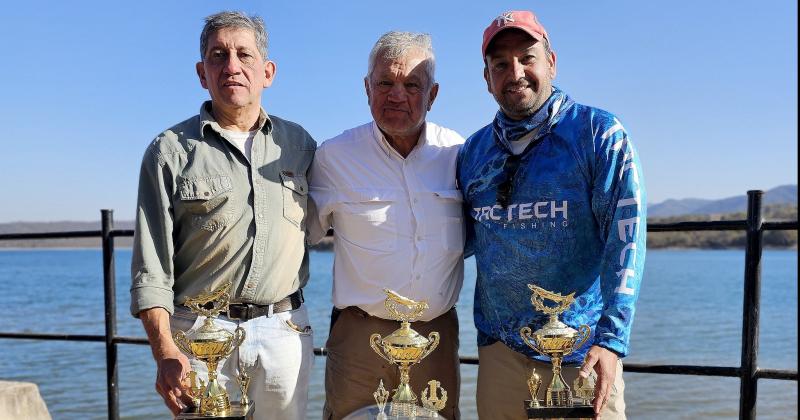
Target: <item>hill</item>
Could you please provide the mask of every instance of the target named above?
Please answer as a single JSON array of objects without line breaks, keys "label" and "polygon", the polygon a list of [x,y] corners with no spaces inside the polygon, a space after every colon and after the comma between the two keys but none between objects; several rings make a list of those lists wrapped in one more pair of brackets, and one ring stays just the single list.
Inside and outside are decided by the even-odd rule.
[{"label": "hill", "polygon": [[[747,200],[746,194],[717,200],[691,198],[683,199],[670,199],[660,203],[648,205],[648,217],[669,217],[685,215],[704,215],[746,212]],[[797,205],[797,185],[785,185],[776,187],[765,192],[763,200],[763,205]]]},{"label": "hill", "polygon": [[[703,231],[701,232],[652,232],[648,234],[647,243],[648,249],[669,248],[698,248],[713,249],[744,248],[746,233],[742,231]],[[648,224],[661,223],[673,223],[687,221],[746,220],[746,212],[738,212],[719,215],[697,215],[660,218],[648,217]],[[764,246],[770,248],[797,248],[797,231],[766,231],[763,236]],[[761,211],[764,219],[770,221],[797,221],[798,211],[797,205],[768,205]]]}]

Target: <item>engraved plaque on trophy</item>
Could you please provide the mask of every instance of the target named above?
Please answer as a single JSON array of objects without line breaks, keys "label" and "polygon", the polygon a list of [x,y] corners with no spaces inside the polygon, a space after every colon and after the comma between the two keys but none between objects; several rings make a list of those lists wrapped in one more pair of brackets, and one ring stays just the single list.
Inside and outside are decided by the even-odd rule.
[{"label": "engraved plaque on trophy", "polygon": [[[590,328],[586,325],[581,325],[577,331],[557,319],[574,301],[574,293],[564,296],[529,284],[528,286],[532,292],[531,302],[536,310],[549,315],[549,321],[541,328],[534,332],[528,327],[521,328],[520,333],[525,343],[539,353],[550,358],[552,365],[552,378],[546,389],[545,397],[543,401],[537,395],[542,381],[534,370],[528,383],[532,399],[524,402],[528,418],[566,418],[570,417],[593,418],[594,414],[587,382],[575,381],[577,394],[568,386],[561,373],[561,365],[563,358],[584,344],[590,335]],[[556,306],[546,306],[545,299],[554,302]]]}]

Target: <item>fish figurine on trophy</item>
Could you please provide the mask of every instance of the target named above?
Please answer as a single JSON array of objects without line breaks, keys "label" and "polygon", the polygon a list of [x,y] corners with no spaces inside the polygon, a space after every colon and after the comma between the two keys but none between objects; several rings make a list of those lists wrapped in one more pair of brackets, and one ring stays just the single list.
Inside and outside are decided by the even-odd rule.
[{"label": "fish figurine on trophy", "polygon": [[[400,375],[399,386],[393,390],[390,407],[390,417],[408,417],[423,416],[434,417],[438,416],[437,411],[444,407],[447,399],[446,391],[440,386],[438,381],[429,381],[430,390],[426,389],[422,394],[424,411],[418,409],[418,400],[410,385],[410,368],[425,358],[438,346],[440,337],[438,332],[431,332],[427,338],[418,333],[410,327],[411,322],[420,317],[429,306],[424,300],[419,302],[402,296],[388,289],[383,289],[387,296],[384,304],[391,318],[401,323],[400,327],[385,338],[376,333],[370,336],[370,345],[377,354],[392,364],[397,365]],[[376,393],[383,388],[382,382]]]},{"label": "fish figurine on trophy", "polygon": [[205,363],[207,368],[207,382],[203,382],[194,370],[189,373],[190,395],[194,404],[176,416],[176,419],[251,419],[254,405],[246,397],[249,378],[241,367],[237,379],[243,394],[241,402],[231,402],[228,393],[219,382],[217,369],[220,361],[232,354],[244,340],[245,332],[240,326],[232,333],[216,325],[214,321],[219,314],[227,309],[230,298],[228,291],[232,284],[227,282],[215,290],[187,299],[184,305],[199,316],[205,316],[203,324],[195,330],[187,332],[179,331],[173,335],[174,341],[182,352]]},{"label": "fish figurine on trophy", "polygon": [[[531,303],[537,311],[542,312],[549,316],[549,321],[541,328],[534,332],[528,327],[521,328],[520,333],[525,343],[534,350],[543,355],[549,357],[552,363],[552,378],[546,390],[546,396],[543,405],[537,395],[541,381],[534,372],[528,382],[530,392],[532,400],[524,402],[529,418],[537,418],[594,417],[593,407],[586,403],[586,390],[581,388],[581,394],[576,397],[564,379],[561,373],[561,365],[563,358],[582,346],[590,336],[590,328],[586,325],[581,325],[578,331],[558,320],[558,316],[566,310],[574,301],[574,292],[565,296],[529,284],[528,286],[532,292]],[[544,300],[549,300],[555,303],[554,307],[547,306]]]}]

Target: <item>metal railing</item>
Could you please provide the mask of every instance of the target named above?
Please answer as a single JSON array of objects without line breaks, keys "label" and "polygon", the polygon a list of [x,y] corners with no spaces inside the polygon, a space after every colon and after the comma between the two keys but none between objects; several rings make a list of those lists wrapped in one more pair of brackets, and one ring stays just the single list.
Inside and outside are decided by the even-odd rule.
[{"label": "metal railing", "polygon": [[[762,203],[763,191],[747,191],[747,220],[711,221],[649,224],[647,232],[714,231],[746,231],[741,362],[739,367],[681,365],[656,365],[637,363],[625,363],[625,372],[733,377],[740,378],[740,393],[739,418],[751,420],[756,418],[757,385],[759,379],[769,379],[798,381],[798,370],[764,369],[758,367],[761,266],[764,232],[774,230],[798,230],[798,221],[764,222],[762,215]],[[132,237],[134,230],[114,230],[113,210],[101,210],[101,230],[46,233],[0,234],[0,240],[49,239],[101,237],[102,243],[105,312],[105,335],[78,335],[59,333],[38,333],[0,332],[0,339],[19,339],[104,342],[106,347],[106,367],[108,414],[109,419],[119,420],[119,406],[117,348],[119,344],[148,345],[147,338],[118,336],[116,320],[114,242],[115,237]],[[475,357],[459,357],[462,364],[477,365],[479,360]],[[325,355],[325,348],[315,348],[314,353],[319,356]]]}]

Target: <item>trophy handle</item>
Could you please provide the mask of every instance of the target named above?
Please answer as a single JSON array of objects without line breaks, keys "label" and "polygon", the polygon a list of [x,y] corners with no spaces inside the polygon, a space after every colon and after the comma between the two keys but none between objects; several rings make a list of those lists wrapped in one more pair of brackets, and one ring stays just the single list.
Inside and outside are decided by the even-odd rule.
[{"label": "trophy handle", "polygon": [[591,328],[586,325],[581,325],[578,332],[580,336],[580,337],[579,341],[577,341],[573,348],[576,349],[580,348],[586,341],[589,337],[591,333]]},{"label": "trophy handle", "polygon": [[245,338],[245,332],[243,328],[239,326],[237,326],[230,341],[227,346],[222,357],[228,357],[237,348],[242,344]]},{"label": "trophy handle", "polygon": [[190,347],[189,342],[184,331],[178,331],[173,335],[173,339],[178,348],[185,354],[190,356],[194,356],[193,352],[192,352]]},{"label": "trophy handle", "polygon": [[[541,354],[546,354],[536,345],[535,340],[531,341],[530,337],[532,330],[527,326],[520,329],[520,334],[524,342],[530,347],[534,350]],[[585,337],[584,340],[585,342]]]},{"label": "trophy handle", "polygon": [[371,347],[377,354],[390,363],[394,363],[395,362],[384,354],[381,347],[380,348],[380,343],[382,339],[381,334],[375,333],[370,336],[369,342]]},{"label": "trophy handle", "polygon": [[429,355],[432,351],[436,349],[438,345],[440,340],[440,336],[438,332],[431,332],[428,336],[429,341],[428,345],[422,355],[417,362],[417,363]]}]

